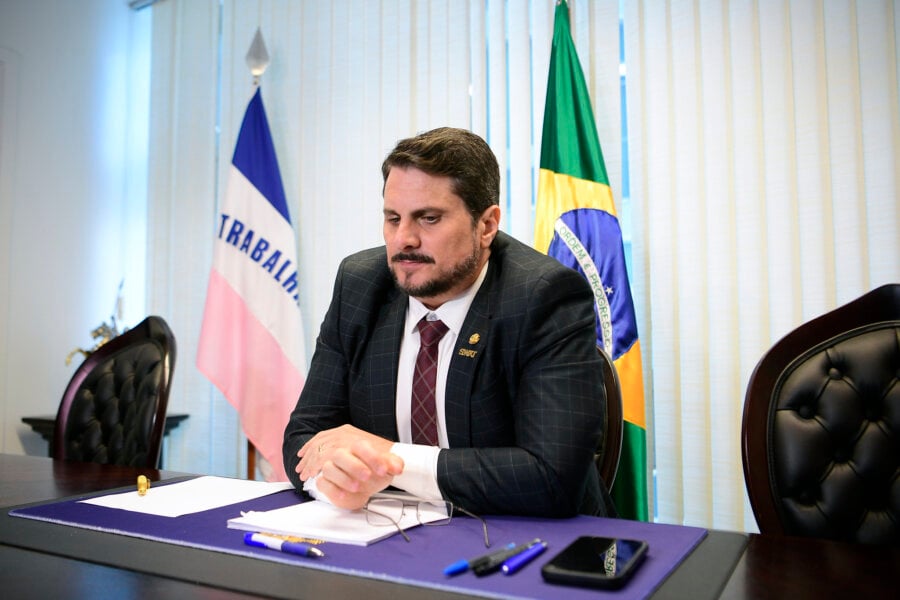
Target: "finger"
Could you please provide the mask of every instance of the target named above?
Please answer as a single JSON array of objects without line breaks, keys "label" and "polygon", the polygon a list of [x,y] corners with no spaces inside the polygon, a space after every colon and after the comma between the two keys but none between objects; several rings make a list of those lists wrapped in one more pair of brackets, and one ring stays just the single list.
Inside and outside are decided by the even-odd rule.
[{"label": "finger", "polygon": [[308,455],[312,454],[313,449],[321,442],[322,433],[320,433],[315,435],[302,445],[297,454],[301,458]]},{"label": "finger", "polygon": [[323,477],[322,476],[317,481],[317,489],[319,494],[327,497],[328,501],[337,506],[342,506],[347,493]]},{"label": "finger", "polygon": [[305,480],[318,474],[322,469],[323,463],[325,462],[316,458],[310,458],[304,463],[298,464],[298,470],[301,480]]},{"label": "finger", "polygon": [[329,460],[334,444],[328,441],[332,437],[325,434],[318,434],[304,445],[305,452],[298,465],[298,472],[303,481],[318,474],[326,460]]},{"label": "finger", "polygon": [[323,467],[319,481],[324,479],[337,488],[347,493],[357,493],[362,489],[363,483],[368,477],[368,469],[360,462],[355,459],[345,457],[336,461],[327,461]]},{"label": "finger", "polygon": [[351,451],[354,456],[368,467],[372,471],[379,476],[386,474],[386,465],[381,453],[376,450],[367,440],[357,440],[351,447]]},{"label": "finger", "polygon": [[309,440],[298,450],[297,455],[300,460],[295,470],[300,473],[310,461],[310,457],[314,454],[311,450],[314,446],[316,437],[315,436]]},{"label": "finger", "polygon": [[397,455],[389,452],[386,458],[388,464],[387,473],[394,476],[399,475],[403,472],[405,465],[404,461],[401,457]]},{"label": "finger", "polygon": [[320,432],[308,440],[300,449],[297,454],[299,457],[305,457],[314,456],[318,451],[321,446],[326,445],[331,441],[328,432]]},{"label": "finger", "polygon": [[363,440],[355,443],[352,448],[353,453],[370,468],[373,473],[379,477],[383,477],[389,475],[393,476],[402,473],[404,466],[403,460],[399,456],[383,450]]},{"label": "finger", "polygon": [[355,510],[364,507],[368,499],[368,495],[364,493],[351,494],[334,486],[327,481],[323,481],[318,491],[325,494],[331,503],[338,507],[350,510]]},{"label": "finger", "polygon": [[330,462],[345,473],[351,478],[359,482],[367,482],[379,475],[368,462],[354,452],[346,450],[335,451]]},{"label": "finger", "polygon": [[300,460],[295,469],[298,474],[300,474],[302,480],[305,480],[307,478],[310,464],[312,461],[311,454],[305,454]]}]

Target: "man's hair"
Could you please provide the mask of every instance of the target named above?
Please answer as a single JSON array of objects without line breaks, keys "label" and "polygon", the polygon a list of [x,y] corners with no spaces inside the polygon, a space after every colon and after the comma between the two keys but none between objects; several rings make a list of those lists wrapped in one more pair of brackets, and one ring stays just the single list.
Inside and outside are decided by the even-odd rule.
[{"label": "man's hair", "polygon": [[464,201],[474,220],[490,206],[499,204],[500,175],[497,160],[487,143],[479,136],[466,130],[456,128],[442,127],[400,140],[383,162],[382,173],[385,184],[392,168],[415,168],[434,176],[446,176],[452,178],[452,191]]}]

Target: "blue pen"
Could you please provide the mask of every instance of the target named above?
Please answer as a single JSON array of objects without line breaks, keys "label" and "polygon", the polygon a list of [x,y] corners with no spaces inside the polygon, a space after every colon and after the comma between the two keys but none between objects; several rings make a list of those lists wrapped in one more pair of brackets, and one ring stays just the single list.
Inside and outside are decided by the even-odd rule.
[{"label": "blue pen", "polygon": [[444,569],[445,576],[453,576],[464,572],[471,568],[473,568],[480,564],[484,563],[502,555],[506,555],[508,551],[516,547],[516,543],[510,543],[501,550],[496,552],[490,553],[471,560],[460,560],[453,563]]},{"label": "blue pen", "polygon": [[524,551],[511,557],[505,561],[501,568],[505,575],[511,575],[519,570],[536,557],[546,550],[547,546],[546,542],[542,541],[534,544]]},{"label": "blue pen", "polygon": [[292,554],[308,557],[320,558],[325,556],[321,550],[311,545],[303,543],[286,541],[280,538],[258,533],[246,533],[244,537],[245,544],[256,547],[266,548]]}]

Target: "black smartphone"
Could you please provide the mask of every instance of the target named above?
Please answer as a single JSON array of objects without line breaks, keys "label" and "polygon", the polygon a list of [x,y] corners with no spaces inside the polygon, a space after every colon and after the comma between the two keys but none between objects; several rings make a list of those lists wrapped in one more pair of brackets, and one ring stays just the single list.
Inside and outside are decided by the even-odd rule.
[{"label": "black smartphone", "polygon": [[605,588],[621,588],[643,560],[648,550],[648,545],[645,541],[591,536],[583,536],[578,538],[543,566],[541,572],[545,581],[558,583]]}]

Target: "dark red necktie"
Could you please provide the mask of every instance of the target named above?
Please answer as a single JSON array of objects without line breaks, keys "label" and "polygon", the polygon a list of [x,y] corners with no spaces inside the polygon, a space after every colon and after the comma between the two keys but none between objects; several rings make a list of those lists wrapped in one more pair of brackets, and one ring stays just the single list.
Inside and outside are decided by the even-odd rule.
[{"label": "dark red necktie", "polygon": [[424,317],[417,325],[420,335],[420,346],[415,365],[412,389],[411,426],[413,443],[434,446],[438,446],[437,422],[435,398],[438,352],[438,346],[441,339],[448,330],[447,326],[440,320],[428,321]]}]

